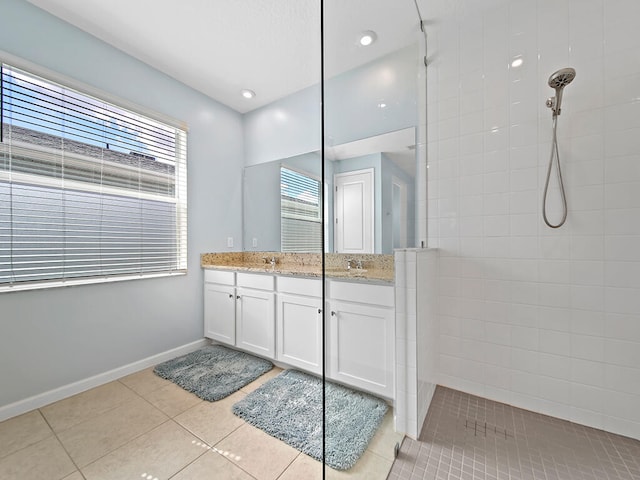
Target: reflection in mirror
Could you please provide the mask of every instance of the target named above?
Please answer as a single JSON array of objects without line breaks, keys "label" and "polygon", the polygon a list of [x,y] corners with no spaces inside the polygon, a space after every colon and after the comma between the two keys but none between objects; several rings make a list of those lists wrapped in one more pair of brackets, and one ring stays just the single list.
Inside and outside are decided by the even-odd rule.
[{"label": "reflection in mirror", "polygon": [[[415,216],[416,181],[415,128],[405,129],[335,146],[324,151],[328,161],[325,166],[326,221],[325,241],[326,251],[340,253],[392,253],[393,249],[416,246]],[[318,151],[247,167],[244,171],[244,249],[258,251],[305,252],[321,253],[321,209],[320,194],[321,164]]]},{"label": "reflection in mirror", "polygon": [[280,160],[245,167],[243,177],[243,242],[245,251],[272,251],[321,253],[321,221],[320,200],[321,160],[318,152],[311,152]]}]

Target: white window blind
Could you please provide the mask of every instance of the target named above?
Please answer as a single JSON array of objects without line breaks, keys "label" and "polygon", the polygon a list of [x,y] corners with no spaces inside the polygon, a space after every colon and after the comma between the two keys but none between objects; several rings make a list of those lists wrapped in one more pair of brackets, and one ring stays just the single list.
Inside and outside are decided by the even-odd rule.
[{"label": "white window blind", "polygon": [[0,291],[44,282],[97,281],[134,276],[169,274],[186,270],[187,221],[186,198],[186,131],[157,121],[10,66],[3,63],[1,70],[1,87],[2,121],[0,149]]},{"label": "white window blind", "polygon": [[322,224],[320,200],[320,194],[321,182],[309,176],[281,166],[281,252],[303,252],[322,253]]}]

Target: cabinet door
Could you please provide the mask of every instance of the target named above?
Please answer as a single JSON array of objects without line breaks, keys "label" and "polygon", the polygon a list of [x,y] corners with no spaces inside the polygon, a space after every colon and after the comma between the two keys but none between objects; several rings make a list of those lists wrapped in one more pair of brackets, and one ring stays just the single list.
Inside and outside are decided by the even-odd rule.
[{"label": "cabinet door", "polygon": [[236,346],[251,352],[271,358],[275,358],[275,294],[271,292],[242,288],[237,288],[237,304],[236,327],[237,331]]},{"label": "cabinet door", "polygon": [[330,305],[330,333],[329,374],[331,378],[369,391],[390,398],[394,396],[393,368],[394,348],[394,309],[346,302],[332,301]]},{"label": "cabinet door", "polygon": [[231,345],[235,345],[236,333],[236,309],[235,288],[231,286],[221,285],[209,283],[204,283],[204,336],[223,343]]},{"label": "cabinet door", "polygon": [[296,295],[278,294],[277,325],[278,338],[277,345],[277,359],[290,365],[318,374],[322,374],[322,300],[318,298],[300,296]]}]

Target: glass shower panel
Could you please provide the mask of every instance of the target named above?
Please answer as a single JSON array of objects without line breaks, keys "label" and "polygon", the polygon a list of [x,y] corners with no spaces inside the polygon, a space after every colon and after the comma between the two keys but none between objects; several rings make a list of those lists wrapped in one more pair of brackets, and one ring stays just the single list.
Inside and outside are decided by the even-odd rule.
[{"label": "glass shower panel", "polygon": [[419,160],[424,107],[424,41],[419,13],[414,0],[323,0],[323,111],[324,253],[324,330],[325,334],[324,445],[324,477],[385,479],[393,462],[396,444],[402,441],[409,412],[407,393],[402,387],[408,368],[400,352],[404,350],[404,335],[396,333],[396,292],[393,250],[417,248],[424,245],[426,213],[419,200],[425,197],[426,159]]}]

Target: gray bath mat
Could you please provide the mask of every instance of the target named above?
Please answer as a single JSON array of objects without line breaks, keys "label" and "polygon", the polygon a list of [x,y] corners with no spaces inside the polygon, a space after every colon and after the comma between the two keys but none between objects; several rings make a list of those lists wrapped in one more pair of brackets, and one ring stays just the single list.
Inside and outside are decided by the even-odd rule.
[{"label": "gray bath mat", "polygon": [[226,397],[248,384],[273,368],[273,364],[266,360],[218,345],[212,345],[158,365],[154,368],[154,372],[161,377],[171,381],[201,398],[210,401],[216,401]]},{"label": "gray bath mat", "polygon": [[[322,380],[295,370],[286,370],[251,393],[233,406],[233,412],[244,420],[317,460],[322,461]],[[325,463],[333,469],[344,470],[351,468],[366,449],[369,442],[374,435],[388,408],[384,401],[366,393],[356,391],[330,382],[326,382],[326,454]]]}]

